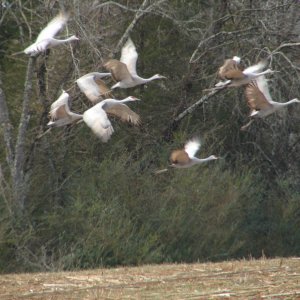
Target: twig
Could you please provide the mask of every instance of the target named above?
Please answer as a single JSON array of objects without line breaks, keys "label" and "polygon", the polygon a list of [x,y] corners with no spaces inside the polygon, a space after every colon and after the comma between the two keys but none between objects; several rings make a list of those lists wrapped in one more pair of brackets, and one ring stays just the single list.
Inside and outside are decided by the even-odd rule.
[{"label": "twig", "polygon": [[277,52],[281,49],[287,47],[300,46],[300,42],[298,43],[288,43],[282,44],[279,46],[273,51],[272,52],[272,53],[276,53]]},{"label": "twig", "polygon": [[275,165],[273,162],[262,149],[257,143],[253,142],[245,142],[245,144],[251,144],[261,152],[261,153],[264,157],[272,166],[276,174],[279,175],[279,174]]},{"label": "twig", "polygon": [[121,48],[125,41],[126,40],[127,40],[130,34],[137,22],[137,21],[146,13],[143,11],[148,3],[148,0],[144,0],[138,11],[136,13],[132,21],[129,25],[115,48],[114,52],[116,53],[120,51]]},{"label": "twig", "polygon": [[107,1],[107,2],[100,4],[97,5],[91,8],[92,10],[101,8],[105,6],[114,5],[127,11],[136,12],[134,13],[141,12],[148,12],[145,10],[140,9],[142,8],[136,9],[130,8],[126,6],[121,4],[114,1]]},{"label": "twig", "polygon": [[61,182],[60,186],[53,190],[48,193],[51,194],[52,194],[57,192],[62,189],[65,184],[76,172],[77,172],[82,168],[78,168],[76,169],[68,176]]},{"label": "twig", "polygon": [[189,61],[190,65],[192,63],[194,63],[200,58],[195,58],[196,55],[202,46],[206,44],[208,42],[212,40],[221,36],[228,36],[239,35],[242,33],[244,33],[252,31],[256,27],[252,27],[242,30],[233,31],[229,32],[224,32],[226,31],[219,32],[203,40],[201,40],[197,47],[194,51]]},{"label": "twig", "polygon": [[154,7],[166,1],[167,0],[162,0],[155,2],[151,5],[149,5],[145,10],[146,5],[148,4],[148,0],[144,0],[142,4],[136,14],[135,14],[134,18],[130,24],[127,28],[120,40],[115,48],[114,53],[115,53],[119,52],[122,46],[128,38],[139,19],[145,14],[151,11],[153,8]]},{"label": "twig", "polygon": [[206,101],[211,97],[219,92],[225,88],[226,87],[215,90],[206,95],[205,95],[191,106],[189,107],[184,111],[177,116],[174,120],[176,123],[180,121],[187,115],[192,113],[198,106]]},{"label": "twig", "polygon": [[292,68],[298,71],[300,71],[300,67],[298,67],[294,64],[292,62],[285,54],[281,52],[277,52],[273,51],[271,54],[271,56],[278,54],[282,56],[291,66]]},{"label": "twig", "polygon": [[209,93],[203,96],[196,102],[192,105],[179,114],[172,122],[169,126],[165,133],[165,139],[168,140],[170,139],[171,135],[171,134],[178,126],[181,120],[187,116],[189,114],[193,113],[194,111],[197,107],[205,102],[213,96],[217,94],[227,87],[227,85],[225,85],[217,89],[214,89]]}]

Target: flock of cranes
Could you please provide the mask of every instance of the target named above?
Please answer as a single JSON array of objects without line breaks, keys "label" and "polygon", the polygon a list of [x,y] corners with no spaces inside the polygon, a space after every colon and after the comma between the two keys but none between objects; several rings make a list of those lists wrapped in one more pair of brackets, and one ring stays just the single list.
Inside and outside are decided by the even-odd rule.
[{"label": "flock of cranes", "polygon": [[[92,72],[85,75],[76,80],[76,82],[80,90],[91,102],[93,106],[80,114],[71,111],[69,105],[69,94],[64,90],[61,95],[56,101],[52,103],[49,114],[50,118],[48,125],[50,127],[58,127],[83,121],[103,142],[107,142],[110,138],[114,131],[111,123],[109,119],[110,115],[118,117],[122,121],[131,123],[135,125],[140,125],[140,116],[129,108],[125,103],[141,100],[135,97],[130,96],[122,100],[114,99],[111,91],[117,88],[129,88],[144,84],[157,79],[164,79],[164,76],[157,74],[149,78],[143,78],[138,75],[136,71],[136,64],[138,56],[135,46],[130,37],[122,48],[120,61],[115,59],[111,59],[104,64],[104,68],[109,72],[104,73]],[[267,65],[266,60],[242,70],[239,57],[235,56],[231,59],[227,59],[219,69],[218,77],[222,80],[215,85],[214,90],[226,87],[237,87],[246,85],[245,92],[247,103],[250,108],[250,121],[240,129],[245,130],[257,118],[263,118],[293,103],[300,103],[300,101],[296,98],[284,103],[274,102],[270,95],[267,82],[265,75],[275,72],[270,69],[263,71]],[[40,33],[35,42],[24,50],[24,53],[31,56],[35,56],[50,48],[79,39],[74,35],[65,39],[59,40],[54,38],[57,33],[64,27],[70,16],[66,13],[61,11]],[[194,138],[186,143],[183,149],[173,151],[170,156],[171,167],[182,168],[186,168],[209,161],[219,159],[213,155],[201,159],[194,156],[199,149],[201,144],[199,138]],[[102,78],[111,77],[116,83],[109,89]]]},{"label": "flock of cranes", "polygon": [[241,59],[235,55],[232,59],[225,60],[224,64],[219,68],[218,75],[223,81],[218,82],[213,89],[223,88],[224,86],[229,87],[236,87],[246,85],[245,92],[247,103],[250,109],[249,117],[251,118],[247,124],[241,127],[241,130],[244,130],[251,125],[256,118],[263,118],[293,103],[300,103],[300,101],[296,98],[283,103],[273,101],[270,94],[265,74],[269,74],[277,72],[269,69],[262,71],[266,66],[266,61],[262,61],[255,65],[249,67],[244,70],[241,70],[240,63]]}]

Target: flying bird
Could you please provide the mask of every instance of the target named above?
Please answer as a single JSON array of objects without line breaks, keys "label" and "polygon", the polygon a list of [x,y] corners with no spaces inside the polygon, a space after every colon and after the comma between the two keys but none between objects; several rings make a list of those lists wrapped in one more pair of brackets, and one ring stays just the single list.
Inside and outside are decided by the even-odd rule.
[{"label": "flying bird", "polygon": [[[221,67],[219,71],[219,76],[221,76],[221,78],[225,79],[225,81],[221,81],[217,83],[213,89],[217,89],[227,87],[236,87],[247,84],[257,77],[267,74],[274,73],[275,71],[268,69],[264,71],[262,71],[266,66],[266,61],[262,61],[256,64],[249,67],[242,71],[242,70],[238,68],[237,63],[233,63],[232,61],[226,65],[226,64]],[[221,75],[220,73],[221,70]]]},{"label": "flying bird", "polygon": [[136,68],[136,64],[138,56],[135,45],[130,38],[123,47],[121,53],[121,57],[120,61],[114,59],[108,60],[103,66],[111,73],[112,77],[117,83],[112,86],[111,89],[120,88],[129,88],[144,84],[156,79],[161,79],[167,77],[157,74],[149,78],[143,78],[137,75]]},{"label": "flying bird", "polygon": [[170,156],[171,166],[170,164],[171,167],[180,168],[188,168],[194,165],[199,164],[205,163],[205,162],[218,159],[219,158],[214,155],[212,155],[206,158],[199,158],[195,157],[196,152],[198,151],[201,145],[200,141],[198,138],[194,138],[186,143],[184,147],[184,149],[176,150],[173,151]]},{"label": "flying bird", "polygon": [[111,94],[109,89],[101,78],[108,76],[111,76],[111,73],[106,73],[92,72],[83,76],[76,80],[76,82],[79,88],[93,104],[95,104],[105,99],[106,98],[112,98],[112,94]]},{"label": "flying bird", "polygon": [[260,76],[254,80],[246,86],[245,92],[247,103],[250,108],[250,114],[249,116],[251,119],[247,124],[241,127],[241,130],[245,130],[254,120],[256,118],[262,118],[266,117],[275,112],[282,109],[287,106],[293,103],[300,103],[299,99],[295,98],[284,103],[281,103],[273,101],[270,94],[266,78],[264,76]]},{"label": "flying bird", "polygon": [[50,127],[59,127],[74,123],[82,119],[82,115],[71,112],[69,106],[68,102],[69,98],[69,94],[67,92],[63,91],[59,98],[54,102],[52,103],[49,114],[50,118],[50,120],[47,125]]},{"label": "flying bird", "polygon": [[132,124],[136,125],[140,125],[140,116],[134,112],[124,103],[129,102],[141,100],[137,98],[132,96],[130,96],[122,100],[110,99],[104,100],[87,110],[83,114],[83,120],[91,129],[103,142],[107,142],[110,138],[114,131],[114,130],[108,116],[109,115],[115,116],[121,119],[121,121],[134,123]]},{"label": "flying bird", "polygon": [[134,112],[124,103],[133,101],[137,101],[141,99],[130,96],[122,100],[110,99],[104,100],[87,110],[82,114],[77,114],[70,111],[68,103],[69,95],[67,92],[63,91],[61,95],[51,106],[50,113],[49,113],[51,120],[47,125],[50,127],[59,127],[74,123],[83,120],[86,124],[103,142],[107,142],[110,138],[114,131],[108,116],[109,115],[117,117],[124,122],[129,122],[135,125],[140,125],[140,116]]},{"label": "flying bird", "polygon": [[24,50],[24,53],[30,55],[30,56],[34,56],[42,52],[43,52],[49,48],[55,47],[61,44],[70,42],[76,40],[80,40],[74,35],[65,39],[55,39],[54,36],[64,27],[68,20],[69,16],[68,14],[64,12],[60,12],[56,17],[49,22],[45,28],[41,31],[36,40],[36,41]]}]

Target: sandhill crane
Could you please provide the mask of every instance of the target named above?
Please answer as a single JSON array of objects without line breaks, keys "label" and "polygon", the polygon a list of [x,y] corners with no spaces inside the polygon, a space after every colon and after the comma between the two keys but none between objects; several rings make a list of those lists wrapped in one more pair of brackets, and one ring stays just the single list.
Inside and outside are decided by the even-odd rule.
[{"label": "sandhill crane", "polygon": [[93,104],[95,104],[102,100],[106,98],[112,98],[112,96],[109,89],[101,78],[108,76],[112,76],[111,75],[110,73],[104,73],[92,72],[83,76],[76,80],[77,85],[80,89]]},{"label": "sandhill crane", "polygon": [[135,46],[130,37],[123,47],[121,53],[121,57],[120,61],[116,60],[117,59],[112,59],[105,63],[104,66],[112,75],[112,77],[117,83],[112,86],[111,89],[120,88],[128,88],[144,84],[156,79],[161,79],[167,77],[157,74],[149,78],[143,78],[137,75],[136,68],[136,64],[138,56]]},{"label": "sandhill crane", "polygon": [[84,112],[83,115],[71,112],[68,105],[69,94],[63,91],[62,95],[51,105],[50,115],[51,119],[47,125],[50,127],[59,127],[77,122],[83,120],[103,142],[107,142],[114,131],[110,121],[108,115],[116,116],[124,122],[129,122],[139,126],[140,122],[140,116],[134,112],[124,103],[133,101],[137,101],[141,99],[130,96],[122,100],[108,99],[102,101]]},{"label": "sandhill crane", "polygon": [[82,119],[82,115],[71,112],[69,106],[68,102],[69,98],[69,94],[67,92],[63,91],[59,98],[54,102],[52,103],[49,114],[50,116],[50,120],[47,125],[50,127],[59,127],[74,123]]},{"label": "sandhill crane", "polygon": [[196,152],[197,152],[201,145],[200,141],[198,138],[194,138],[186,143],[184,147],[184,149],[176,150],[173,151],[170,156],[171,166],[170,164],[171,167],[180,168],[187,168],[197,164],[201,164],[205,162],[218,159],[219,158],[214,155],[212,155],[206,158],[202,158],[202,159],[195,157]]},{"label": "sandhill crane", "polygon": [[53,19],[49,22],[45,28],[41,31],[36,40],[36,41],[24,50],[24,53],[33,56],[45,51],[47,49],[53,47],[55,47],[61,44],[70,42],[76,40],[80,40],[74,35],[65,39],[59,40],[54,38],[55,35],[63,28],[67,21],[69,17],[69,15],[63,12],[61,12]]},{"label": "sandhill crane", "polygon": [[140,125],[140,119],[139,115],[134,112],[124,103],[134,101],[141,100],[132,96],[130,96],[122,100],[110,99],[104,100],[87,110],[83,114],[83,120],[92,130],[103,142],[107,142],[111,136],[114,131],[110,121],[108,118],[108,115],[112,115],[117,117],[126,122],[130,122],[136,125]]},{"label": "sandhill crane", "polygon": [[250,108],[250,115],[251,120],[245,125],[241,127],[241,130],[245,130],[254,120],[254,118],[263,118],[293,103],[300,103],[299,99],[295,98],[284,103],[281,103],[273,101],[269,92],[269,88],[268,87],[266,78],[264,76],[260,76],[247,85],[245,92],[247,103]]},{"label": "sandhill crane", "polygon": [[226,67],[226,72],[222,72],[222,77],[226,79],[226,81],[221,81],[216,84],[214,89],[224,88],[225,86],[228,87],[236,87],[247,84],[252,80],[260,76],[271,73],[274,73],[275,71],[268,69],[264,71],[262,71],[266,66],[266,61],[262,61],[257,64],[251,66],[242,71],[238,67],[237,69],[237,65],[233,63]]}]

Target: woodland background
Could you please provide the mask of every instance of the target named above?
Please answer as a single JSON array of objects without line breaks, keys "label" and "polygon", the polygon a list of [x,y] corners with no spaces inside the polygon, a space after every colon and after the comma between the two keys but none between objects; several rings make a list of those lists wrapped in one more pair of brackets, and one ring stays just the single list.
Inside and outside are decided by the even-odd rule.
[{"label": "woodland background", "polygon": [[[280,0],[253,1],[249,0],[171,1],[163,0],[126,1],[48,0],[2,0],[0,10],[0,140],[0,272],[12,272],[73,269],[107,266],[168,262],[218,261],[241,257],[282,256],[300,255],[300,106],[292,105],[284,111],[254,123],[245,133],[239,128],[248,121],[248,111],[243,88],[227,89],[205,99],[203,90],[215,85],[218,66],[227,58],[239,55],[245,67],[267,57],[271,68],[280,72],[268,76],[273,99],[281,102],[300,96],[300,1]],[[62,88],[70,91],[73,111],[81,113],[91,105],[74,83],[77,78],[89,72],[104,70],[102,65],[109,57],[119,58],[121,48],[129,35],[134,42],[140,55],[137,64],[138,73],[146,77],[159,73],[169,78],[140,87],[114,92],[118,99],[131,95],[141,98],[141,102],[130,106],[142,116],[142,125],[138,128],[112,120],[115,132],[108,144],[103,144],[84,123],[55,129],[45,134],[50,104],[60,95]],[[40,31],[61,9],[69,10],[71,17],[66,28],[59,36],[75,33],[81,39],[78,43],[53,49],[35,59],[17,53],[33,42]],[[203,144],[198,156],[220,155],[223,159],[200,166],[182,170],[173,170],[157,175],[154,171],[167,167],[170,150],[181,147],[192,136],[201,136]],[[195,110],[178,121],[177,115],[201,99]]]}]

